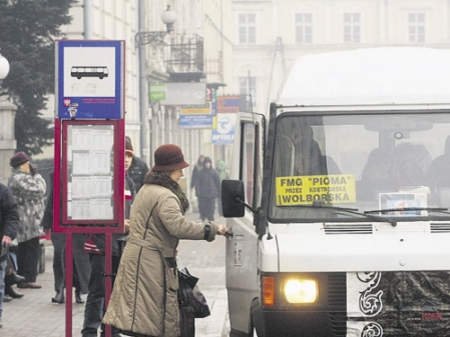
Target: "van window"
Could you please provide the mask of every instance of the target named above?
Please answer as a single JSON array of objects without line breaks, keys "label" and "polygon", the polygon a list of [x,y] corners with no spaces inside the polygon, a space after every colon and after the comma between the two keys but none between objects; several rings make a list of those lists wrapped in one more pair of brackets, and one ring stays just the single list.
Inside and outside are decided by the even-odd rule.
[{"label": "van window", "polygon": [[245,195],[245,199],[248,204],[253,207],[254,206],[255,168],[256,135],[255,124],[248,122],[244,122],[241,126],[242,133],[241,140],[241,156],[240,179],[244,184]]}]

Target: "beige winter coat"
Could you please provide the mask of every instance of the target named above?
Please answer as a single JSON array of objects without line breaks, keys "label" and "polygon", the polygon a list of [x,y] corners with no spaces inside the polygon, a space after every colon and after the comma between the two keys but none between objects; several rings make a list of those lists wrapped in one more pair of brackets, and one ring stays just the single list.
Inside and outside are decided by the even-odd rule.
[{"label": "beige winter coat", "polygon": [[[169,265],[167,258],[175,258],[179,239],[189,239],[200,240],[205,238],[205,226],[194,222],[187,221],[181,211],[179,200],[173,192],[162,186],[150,184],[144,184],[132,204],[130,223],[130,234],[122,256],[110,301],[103,321],[124,331],[132,332],[148,336],[163,337],[176,337],[180,336],[179,321],[179,314],[177,298],[178,280],[175,267]],[[212,225],[207,240],[213,240],[217,229]]]}]

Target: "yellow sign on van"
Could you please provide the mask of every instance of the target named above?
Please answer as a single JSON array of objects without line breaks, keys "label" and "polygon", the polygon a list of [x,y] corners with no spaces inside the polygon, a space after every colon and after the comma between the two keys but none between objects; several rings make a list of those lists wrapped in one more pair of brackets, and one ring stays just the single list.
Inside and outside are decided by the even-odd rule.
[{"label": "yellow sign on van", "polygon": [[317,201],[326,204],[354,203],[356,200],[356,195],[355,180],[354,176],[342,174],[343,175],[325,175],[303,176],[296,176],[276,177],[276,206],[310,205]]}]

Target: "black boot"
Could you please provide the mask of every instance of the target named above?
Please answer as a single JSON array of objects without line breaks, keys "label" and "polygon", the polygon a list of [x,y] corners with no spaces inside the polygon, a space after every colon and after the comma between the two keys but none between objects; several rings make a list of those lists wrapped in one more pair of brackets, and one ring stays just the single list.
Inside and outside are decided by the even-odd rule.
[{"label": "black boot", "polygon": [[52,303],[63,304],[65,301],[64,294],[63,290],[58,292],[57,292],[55,296],[51,299]]},{"label": "black boot", "polygon": [[22,298],[24,295],[15,291],[13,287],[9,284],[8,283],[5,287],[5,294],[9,296],[14,299]]},{"label": "black boot", "polygon": [[24,277],[20,275],[15,272],[13,272],[7,275],[6,274],[5,281],[11,285],[18,284],[25,281],[25,277]]},{"label": "black boot", "polygon": [[75,291],[75,299],[77,304],[83,304],[84,302],[81,297],[80,291],[81,290],[77,289]]}]

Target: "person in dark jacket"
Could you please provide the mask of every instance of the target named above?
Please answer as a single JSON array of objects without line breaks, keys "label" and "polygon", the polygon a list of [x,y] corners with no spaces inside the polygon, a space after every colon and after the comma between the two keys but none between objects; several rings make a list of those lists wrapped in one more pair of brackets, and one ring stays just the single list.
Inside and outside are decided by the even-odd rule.
[{"label": "person in dark jacket", "polygon": [[195,190],[195,195],[197,198],[197,207],[199,204],[198,192],[199,186],[199,182],[198,178],[199,176],[199,172],[203,169],[205,156],[201,154],[198,158],[196,163],[192,170],[192,172],[190,184],[190,188]]},{"label": "person in dark jacket", "polygon": [[199,203],[199,207],[200,217],[202,221],[208,220],[209,221],[214,221],[215,206],[216,200],[219,196],[220,190],[220,180],[219,176],[217,172],[212,166],[212,161],[209,157],[205,157],[203,164],[203,169],[199,170],[197,177],[197,195]]},{"label": "person in dark jacket", "polygon": [[[88,293],[88,283],[90,271],[89,255],[83,251],[84,243],[86,240],[86,234],[76,233],[73,236],[73,285],[75,289],[75,301],[79,304],[83,303],[81,295]],[[58,233],[51,231],[51,240],[54,247],[53,261],[54,287],[56,294],[51,300],[52,303],[61,304],[65,302],[65,297],[64,293],[65,285],[65,259],[66,237],[66,233]],[[53,183],[46,204],[42,225],[45,230],[51,230],[53,223]],[[53,174],[50,174],[50,181],[53,181]],[[60,207],[62,210],[62,205],[60,201]]]},{"label": "person in dark jacket", "polygon": [[125,143],[125,147],[126,153],[131,154],[132,158],[130,165],[127,171],[127,175],[132,179],[136,193],[140,189],[144,182],[144,178],[147,173],[149,169],[146,163],[141,159],[135,155],[134,156],[134,151],[132,143],[130,137],[126,135]]},{"label": "person in dark jacket", "polygon": [[19,217],[17,209],[17,205],[11,193],[6,186],[0,183],[0,238],[1,242],[0,263],[0,329],[2,325],[3,298],[5,289],[4,278],[5,280],[5,271],[7,263],[6,259],[7,255],[7,248],[11,245],[12,241],[16,236],[16,229],[19,221]]},{"label": "person in dark jacket", "polygon": [[[101,327],[101,336],[104,336],[105,331],[104,327],[101,323],[103,317],[103,313],[105,309],[105,254],[105,237],[103,234],[93,235],[92,241],[86,243],[85,247],[90,251],[91,271],[89,281],[89,289],[85,307],[83,327],[81,332],[83,337],[97,337],[97,331]],[[133,180],[129,177],[128,173],[132,160],[132,152],[126,148],[125,159],[125,168],[126,172],[125,181],[125,230],[128,231],[128,220],[130,212],[131,203],[135,193],[135,186]],[[112,274],[116,274],[119,264],[121,254],[126,238],[126,234],[114,234],[112,248]],[[112,328],[112,337],[119,337],[119,330]]]},{"label": "person in dark jacket", "polygon": [[191,181],[190,185],[191,189],[195,189],[196,195],[198,191],[198,176],[199,172],[203,169],[204,165],[205,156],[204,155],[200,155],[198,158],[196,163],[192,171]]}]

